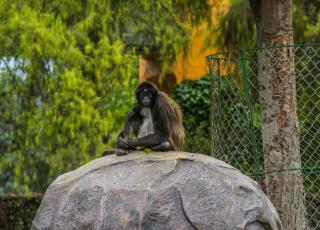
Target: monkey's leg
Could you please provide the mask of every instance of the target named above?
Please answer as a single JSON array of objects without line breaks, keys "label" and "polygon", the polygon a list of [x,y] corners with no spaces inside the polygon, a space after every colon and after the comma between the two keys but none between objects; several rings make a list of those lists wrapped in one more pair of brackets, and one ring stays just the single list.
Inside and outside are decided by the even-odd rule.
[{"label": "monkey's leg", "polygon": [[160,144],[165,142],[166,140],[158,134],[154,133],[155,134],[150,134],[146,136],[134,139],[129,139],[127,143],[128,143],[130,149],[135,149],[138,147],[151,148],[154,146],[160,145]]},{"label": "monkey's leg", "polygon": [[163,142],[162,143],[151,148],[152,151],[172,151],[174,150],[171,144],[167,141]]}]

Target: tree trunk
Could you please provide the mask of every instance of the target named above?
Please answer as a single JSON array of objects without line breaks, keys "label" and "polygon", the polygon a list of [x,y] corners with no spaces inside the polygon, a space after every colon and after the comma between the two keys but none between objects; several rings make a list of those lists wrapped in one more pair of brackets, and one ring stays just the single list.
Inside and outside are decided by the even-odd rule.
[{"label": "tree trunk", "polygon": [[164,75],[162,81],[160,81],[161,65],[162,64],[160,59],[158,55],[156,54],[152,54],[154,55],[147,56],[140,58],[139,63],[139,82],[148,81],[153,83],[157,85],[160,90],[166,92],[166,93],[170,93],[171,91],[177,83],[176,77],[174,73],[173,72],[169,72]]},{"label": "tree trunk", "polygon": [[143,57],[139,60],[139,82],[146,81],[151,81],[153,82],[157,80],[160,75],[161,67],[161,62],[157,56],[155,55],[151,55],[153,56]]},{"label": "tree trunk", "polygon": [[292,0],[250,0],[251,6],[256,19],[257,33],[257,41],[258,47],[277,46],[286,46],[288,47],[261,49],[258,50],[258,69],[259,91],[262,114],[262,135],[267,193],[277,210],[281,219],[284,229],[292,230],[296,229],[301,230],[306,228],[305,219],[303,176],[300,170],[293,170],[301,167],[301,162],[299,144],[296,93],[294,62],[294,49],[286,45],[293,45],[292,8]]}]

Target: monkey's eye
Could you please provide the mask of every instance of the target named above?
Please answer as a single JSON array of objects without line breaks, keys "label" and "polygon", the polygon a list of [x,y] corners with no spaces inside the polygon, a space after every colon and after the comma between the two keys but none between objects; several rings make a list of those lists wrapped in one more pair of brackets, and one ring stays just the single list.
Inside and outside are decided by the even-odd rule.
[{"label": "monkey's eye", "polygon": [[138,96],[139,100],[142,101],[145,96],[145,93],[140,93]]},{"label": "monkey's eye", "polygon": [[149,96],[147,97],[152,98],[153,96],[153,94],[149,91],[148,91],[146,96]]}]

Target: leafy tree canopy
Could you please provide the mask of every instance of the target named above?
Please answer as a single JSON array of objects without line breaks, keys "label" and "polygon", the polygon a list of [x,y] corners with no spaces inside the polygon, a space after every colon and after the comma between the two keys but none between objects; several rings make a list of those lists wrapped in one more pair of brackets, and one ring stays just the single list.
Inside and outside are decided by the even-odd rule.
[{"label": "leafy tree canopy", "polygon": [[[232,0],[229,10],[218,15],[218,27],[213,27],[211,35],[215,38],[207,41],[213,41],[215,43],[210,44],[220,47],[224,47],[225,49],[230,50],[237,48],[245,48],[249,49],[256,46],[256,31],[254,18],[252,10],[250,6],[250,1],[246,0]],[[301,44],[305,43],[312,44],[320,42],[320,2],[317,0],[294,0],[293,17],[294,34],[295,38],[295,44]]]},{"label": "leafy tree canopy", "polygon": [[134,102],[133,91],[137,83],[138,51],[147,55],[154,48],[163,58],[164,62],[163,69],[168,68],[170,60],[189,41],[189,25],[195,25],[202,20],[211,18],[207,1],[195,0],[171,0],[157,1],[137,0],[133,1],[65,0],[2,0],[0,4],[0,160],[0,191],[16,191],[20,192],[43,191],[51,180],[61,173],[71,170],[100,155],[103,150],[111,147],[130,105]]}]

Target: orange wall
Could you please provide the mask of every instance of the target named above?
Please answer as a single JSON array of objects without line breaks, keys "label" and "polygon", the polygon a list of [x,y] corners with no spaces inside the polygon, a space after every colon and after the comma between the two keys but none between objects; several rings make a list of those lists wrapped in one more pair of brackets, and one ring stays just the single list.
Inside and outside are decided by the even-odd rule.
[{"label": "orange wall", "polygon": [[[177,79],[178,83],[186,79],[194,79],[202,77],[206,74],[206,67],[205,56],[217,52],[217,50],[213,48],[204,48],[203,45],[204,41],[208,34],[207,25],[203,24],[198,27],[193,29],[192,32],[191,42],[189,46],[188,54],[186,56],[182,53],[178,54],[176,60],[173,65],[173,71]],[[223,0],[219,1],[211,0],[212,10],[211,8],[212,14],[212,26],[217,25],[216,17],[218,12],[222,12],[228,10],[228,0]]]}]

